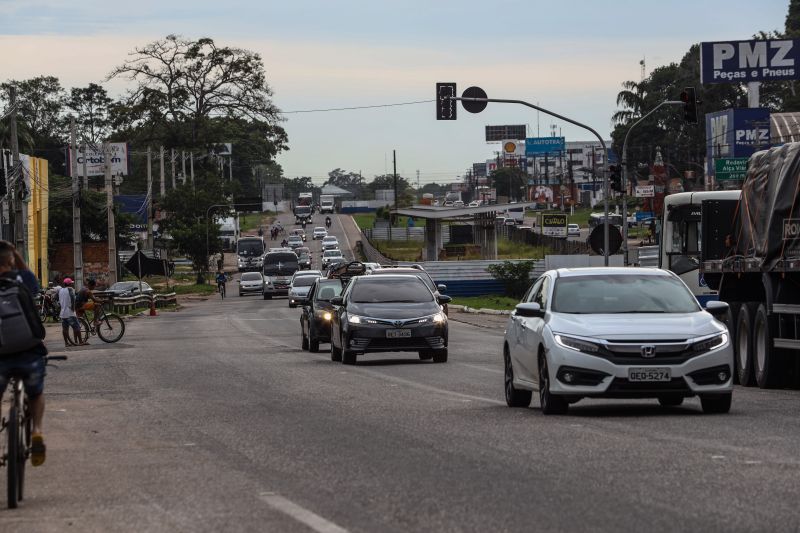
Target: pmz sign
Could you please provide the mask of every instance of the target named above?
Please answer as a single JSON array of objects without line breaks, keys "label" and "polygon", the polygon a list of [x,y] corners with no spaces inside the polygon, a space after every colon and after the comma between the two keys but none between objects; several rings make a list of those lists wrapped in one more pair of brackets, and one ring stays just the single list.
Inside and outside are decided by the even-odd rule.
[{"label": "pmz sign", "polygon": [[749,158],[754,152],[770,147],[770,117],[769,110],[764,108],[743,108],[741,109],[729,109],[718,112],[706,114],[707,155],[708,165],[707,171],[709,175],[715,174],[714,160],[726,158]]},{"label": "pmz sign", "polygon": [[705,84],[720,83],[734,83],[789,80],[800,79],[800,39],[781,39],[779,40],[759,40],[716,42],[701,43],[700,57],[701,61],[701,82]]}]

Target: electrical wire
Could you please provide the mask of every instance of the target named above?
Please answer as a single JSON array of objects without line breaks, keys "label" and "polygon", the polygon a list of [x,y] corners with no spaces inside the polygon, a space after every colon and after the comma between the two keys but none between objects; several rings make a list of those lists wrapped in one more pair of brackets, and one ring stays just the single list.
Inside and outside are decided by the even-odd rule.
[{"label": "electrical wire", "polygon": [[426,100],[383,104],[364,106],[341,107],[335,108],[328,108],[304,110],[281,111],[280,114],[299,114],[304,113],[327,112],[334,111],[357,110],[364,109],[385,108],[401,106],[414,105],[426,103],[431,103],[436,101],[435,99]]}]

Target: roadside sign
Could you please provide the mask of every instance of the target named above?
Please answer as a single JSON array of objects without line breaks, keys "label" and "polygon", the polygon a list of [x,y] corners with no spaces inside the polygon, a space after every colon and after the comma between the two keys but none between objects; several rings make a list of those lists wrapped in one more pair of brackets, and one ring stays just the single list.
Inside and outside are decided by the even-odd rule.
[{"label": "roadside sign", "polygon": [[638,211],[635,216],[637,221],[641,221],[649,219],[654,217],[654,213],[652,212]]},{"label": "roadside sign", "polygon": [[436,83],[436,116],[437,120],[457,120],[457,101],[450,98],[457,96],[456,89],[456,83]]},{"label": "roadside sign", "polygon": [[544,213],[542,216],[542,234],[545,235],[555,237],[567,237],[567,215],[559,213]]},{"label": "roadside sign", "polygon": [[655,196],[655,185],[647,185],[645,186],[635,186],[635,196],[642,198],[650,198]]},{"label": "roadside sign", "polygon": [[721,158],[715,160],[715,180],[744,180],[747,174],[748,158]]}]

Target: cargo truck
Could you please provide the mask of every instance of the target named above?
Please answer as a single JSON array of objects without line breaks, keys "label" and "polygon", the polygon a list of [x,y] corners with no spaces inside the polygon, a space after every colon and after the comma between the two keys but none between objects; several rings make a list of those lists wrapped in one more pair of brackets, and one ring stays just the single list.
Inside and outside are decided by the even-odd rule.
[{"label": "cargo truck", "polygon": [[334,214],[334,195],[320,195],[320,214]]},{"label": "cargo truck", "polygon": [[741,385],[757,385],[762,388],[796,384],[799,366],[800,334],[800,143],[790,143],[755,153],[749,161],[747,174],[740,193],[731,198],[706,199],[701,202],[699,236],[699,270],[702,282],[718,293],[719,299],[729,304],[729,330],[735,350],[736,371]]}]

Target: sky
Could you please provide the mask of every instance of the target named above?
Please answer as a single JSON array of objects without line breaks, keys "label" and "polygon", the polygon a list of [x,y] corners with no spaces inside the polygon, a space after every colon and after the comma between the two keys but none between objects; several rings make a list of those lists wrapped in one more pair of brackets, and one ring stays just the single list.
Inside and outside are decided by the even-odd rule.
[{"label": "sky", "polygon": [[484,142],[485,125],[527,124],[529,136],[549,136],[552,124],[567,141],[591,140],[590,133],[522,106],[492,103],[481,114],[471,114],[459,108],[457,121],[436,121],[434,102],[370,109],[306,113],[296,111],[434,100],[436,82],[457,82],[459,93],[471,85],[481,86],[490,97],[525,100],[582,122],[609,138],[616,97],[624,80],[640,80],[640,61],[644,58],[647,71],[680,60],[693,43],[749,38],[759,31],[783,30],[789,0],[656,0],[559,0],[432,1],[280,0],[208,2],[203,0],[143,0],[123,2],[112,0],[0,0],[0,80],[55,75],[66,88],[102,82],[112,96],[120,96],[128,87],[123,80],[103,80],[135,48],[174,33],[188,38],[211,37],[217,44],[248,49],[261,54],[275,104],[283,111],[290,149],[277,157],[287,177],[310,176],[320,185],[333,168],[362,173],[365,179],[392,171],[392,153],[396,152],[398,173],[416,182],[418,170],[420,183],[454,181],[476,162],[492,158],[499,145]]}]

